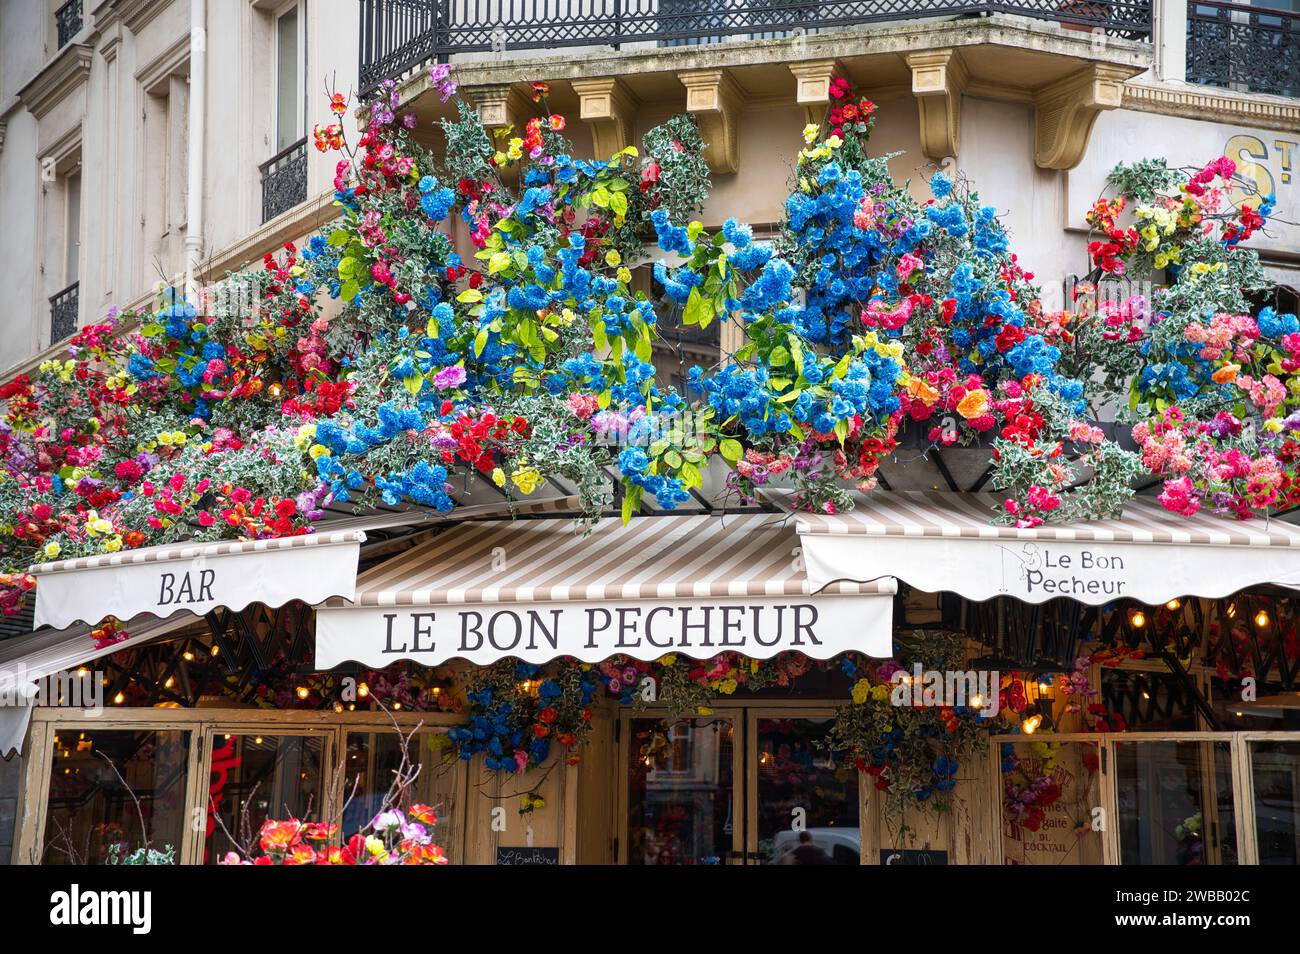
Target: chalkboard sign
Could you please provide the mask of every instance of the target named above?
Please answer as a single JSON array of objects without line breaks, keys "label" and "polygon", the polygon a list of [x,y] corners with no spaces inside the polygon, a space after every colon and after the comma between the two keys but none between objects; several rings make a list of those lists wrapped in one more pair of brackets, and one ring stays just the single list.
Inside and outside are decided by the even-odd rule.
[{"label": "chalkboard sign", "polygon": [[495,864],[499,865],[516,866],[541,865],[559,865],[559,849],[555,847],[538,848],[518,847],[497,847],[495,854]]},{"label": "chalkboard sign", "polygon": [[880,865],[931,866],[947,866],[947,851],[904,849],[880,849]]}]

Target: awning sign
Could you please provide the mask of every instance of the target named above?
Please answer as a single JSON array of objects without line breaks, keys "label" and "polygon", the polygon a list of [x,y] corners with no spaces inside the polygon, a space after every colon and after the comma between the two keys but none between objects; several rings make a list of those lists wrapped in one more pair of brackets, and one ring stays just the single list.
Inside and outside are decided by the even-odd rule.
[{"label": "awning sign", "polygon": [[357,564],[364,533],[351,531],[266,540],[150,549],[40,565],[31,569],[37,580],[35,623],[63,629],[79,621],[94,624],[111,614],[124,621],[143,613],[165,618],[181,611],[201,615],[217,607],[240,609],[255,602],[276,607],[296,599],[315,604],[334,596],[353,597],[355,590]]},{"label": "awning sign", "polygon": [[886,593],[648,601],[564,601],[380,607],[321,607],[316,614],[316,666],[325,670],[350,660],[379,669],[400,658],[432,665],[456,658],[481,666],[509,656],[538,664],[564,655],[594,663],[619,654],[649,661],[673,652],[704,659],[730,650],[753,658],[767,658],[789,650],[822,660],[850,650],[883,657],[891,654],[892,598]]}]

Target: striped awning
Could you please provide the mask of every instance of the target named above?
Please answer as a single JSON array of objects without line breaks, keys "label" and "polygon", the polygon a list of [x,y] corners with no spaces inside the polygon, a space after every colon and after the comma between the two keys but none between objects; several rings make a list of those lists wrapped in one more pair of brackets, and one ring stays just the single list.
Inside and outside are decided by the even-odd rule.
[{"label": "striped awning", "polygon": [[795,520],[812,584],[895,577],[927,592],[954,592],[979,601],[1003,594],[1036,603],[1063,596],[1095,605],[1126,597],[1153,605],[1180,596],[1222,597],[1253,585],[1270,583],[1300,588],[1300,527],[1278,519],[1241,521],[1205,512],[1187,518],[1170,512],[1150,498],[1135,498],[1126,505],[1123,518],[1022,528],[991,522],[1001,510],[1000,499],[991,494],[877,492],[857,497],[855,509],[836,515],[795,513]]},{"label": "striped awning", "polygon": [[96,624],[110,614],[124,621],[144,612],[162,618],[181,612],[200,615],[220,606],[238,610],[257,602],[276,608],[296,599],[314,605],[334,596],[353,597],[360,551],[368,533],[399,528],[414,530],[443,523],[515,513],[539,513],[573,508],[575,497],[519,502],[499,501],[485,505],[459,507],[446,513],[421,509],[348,517],[322,523],[312,533],[269,539],[207,543],[188,542],[38,564],[28,570],[37,580],[35,625],[64,629],[78,622]]},{"label": "striped awning", "polygon": [[762,659],[790,649],[823,659],[849,649],[889,656],[893,581],[843,582],[820,588],[809,583],[793,524],[773,514],[642,517],[625,526],[616,518],[603,519],[586,535],[570,520],[494,521],[458,526],[360,575],[352,602],[332,601],[318,610],[316,665],[326,670],[349,660],[380,667],[399,657],[434,664],[458,657],[480,664],[511,656],[538,663],[562,655],[595,662],[619,653],[650,660],[671,652],[707,657],[729,649]]}]

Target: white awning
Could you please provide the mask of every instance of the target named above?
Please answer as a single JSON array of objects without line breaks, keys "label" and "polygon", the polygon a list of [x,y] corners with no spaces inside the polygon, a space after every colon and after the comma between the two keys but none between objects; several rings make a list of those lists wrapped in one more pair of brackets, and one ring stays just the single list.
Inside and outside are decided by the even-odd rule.
[{"label": "white awning", "polygon": [[109,614],[125,621],[143,612],[164,618],[181,611],[200,615],[220,606],[236,610],[258,602],[275,607],[297,599],[314,604],[333,596],[353,596],[361,542],[365,541],[365,531],[347,530],[262,540],[162,546],[36,565],[28,571],[37,579],[35,625],[65,628],[77,622],[97,623]]},{"label": "white awning", "polygon": [[868,581],[891,576],[927,592],[952,592],[979,601],[1004,594],[1035,604],[1063,596],[1095,606],[1126,597],[1154,605],[1181,596],[1223,597],[1250,586],[1270,583],[1300,588],[1300,528],[1280,520],[1239,521],[1205,513],[1186,518],[1165,510],[1154,500],[1136,497],[1127,504],[1122,519],[1043,525],[1029,530],[991,523],[1001,500],[990,494],[903,493],[876,492],[858,497],[856,509],[839,515],[796,513],[795,518],[812,586],[819,587],[835,581]]},{"label": "white awning", "polygon": [[852,650],[883,657],[891,654],[893,580],[810,586],[792,525],[771,513],[742,515],[640,517],[624,527],[617,518],[602,519],[588,536],[580,535],[571,520],[497,521],[458,526],[360,575],[353,606],[334,600],[316,611],[316,666],[325,670],[351,660],[379,668],[401,657],[432,665],[457,657],[481,665],[512,656],[537,664],[564,655],[595,663],[617,653],[648,660],[670,653],[706,658],[728,650],[763,659],[791,649],[819,659]]},{"label": "white awning", "polygon": [[360,550],[368,532],[397,528],[410,528],[505,514],[553,511],[572,507],[576,501],[572,496],[514,503],[503,501],[446,511],[414,510],[343,518],[320,524],[313,533],[262,540],[176,544],[39,564],[28,570],[37,579],[35,625],[65,628],[77,622],[96,624],[110,614],[124,621],[144,612],[163,618],[182,612],[200,615],[220,606],[237,611],[257,602],[274,608],[298,599],[314,606],[330,597],[353,598]]},{"label": "white awning", "polygon": [[0,758],[8,757],[12,751],[21,747],[30,719],[33,704],[32,693],[36,682],[59,673],[70,672],[97,659],[159,638],[193,623],[193,618],[178,616],[163,620],[147,617],[124,624],[128,639],[98,648],[88,635],[92,627],[81,625],[61,630],[48,630],[6,640],[0,644]]}]

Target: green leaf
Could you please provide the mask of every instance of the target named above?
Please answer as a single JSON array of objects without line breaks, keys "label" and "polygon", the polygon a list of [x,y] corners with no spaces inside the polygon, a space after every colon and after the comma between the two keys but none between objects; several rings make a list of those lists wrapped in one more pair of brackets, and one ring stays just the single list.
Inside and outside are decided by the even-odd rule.
[{"label": "green leaf", "polygon": [[629,484],[625,478],[624,482],[625,490],[622,503],[622,521],[624,525],[630,522],[633,515],[638,511],[643,492],[641,487]]},{"label": "green leaf", "polygon": [[340,290],[340,298],[345,302],[350,302],[356,297],[360,290],[359,284],[354,280],[351,279],[343,283]]},{"label": "green leaf", "polygon": [[489,256],[488,271],[489,275],[495,275],[512,267],[513,263],[513,259],[509,252],[502,251],[493,253]]},{"label": "green leaf", "polygon": [[403,379],[403,384],[408,391],[413,395],[418,394],[424,384],[424,379],[422,375],[413,375]]},{"label": "green leaf", "polygon": [[343,246],[347,244],[351,237],[351,233],[343,229],[334,229],[327,238],[327,244],[331,246]]},{"label": "green leaf", "polygon": [[834,433],[842,447],[849,433],[849,422],[846,420],[840,420],[835,424]]},{"label": "green leaf", "polygon": [[483,294],[477,289],[467,288],[457,296],[457,301],[464,303],[468,303],[479,302],[483,300]]},{"label": "green leaf", "polygon": [[489,337],[489,328],[483,327],[476,336],[474,343],[474,351],[475,357],[479,357],[482,353]]},{"label": "green leaf", "polygon": [[723,438],[719,444],[719,451],[725,459],[734,465],[739,461],[743,453],[743,447],[739,441],[731,438]]},{"label": "green leaf", "polygon": [[778,345],[777,347],[773,348],[769,356],[768,363],[774,367],[781,367],[789,364],[791,360],[791,356],[789,351],[786,347]]},{"label": "green leaf", "polygon": [[625,192],[614,192],[610,194],[609,202],[609,206],[616,216],[626,216],[628,208],[628,200]]},{"label": "green leaf", "polygon": [[683,460],[680,454],[674,450],[670,450],[662,456],[664,460],[672,469],[676,470],[682,467]]}]

